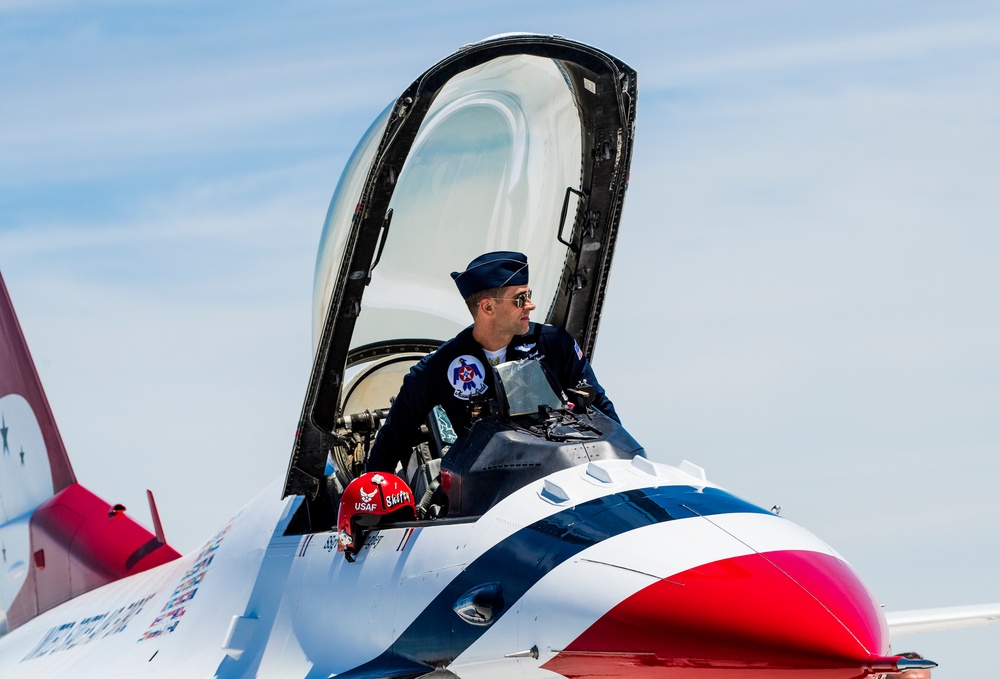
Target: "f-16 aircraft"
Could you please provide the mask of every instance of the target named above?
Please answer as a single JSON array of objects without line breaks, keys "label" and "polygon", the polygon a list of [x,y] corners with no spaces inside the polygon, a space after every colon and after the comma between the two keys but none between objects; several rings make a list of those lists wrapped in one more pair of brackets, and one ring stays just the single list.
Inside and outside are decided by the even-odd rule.
[{"label": "f-16 aircraft", "polygon": [[903,613],[889,619],[843,557],[808,531],[715,485],[694,463],[657,464],[621,425],[591,407],[587,389],[554,388],[538,360],[497,365],[495,400],[478,404],[470,429],[456,432],[438,411],[429,416],[406,466],[393,475],[363,474],[373,439],[408,369],[468,324],[468,315],[447,274],[487,250],[526,252],[539,320],[567,329],[587,357],[593,354],[621,216],[635,133],[637,74],[627,64],[599,50],[558,36],[502,35],[465,47],[426,71],[375,120],[347,164],[328,211],[317,260],[314,297],[315,359],[287,472],[186,557],[167,545],[150,495],[154,532],[86,490],[76,479],[2,281],[0,300],[0,541],[2,545],[0,677],[272,677],[394,679],[422,677],[649,677],[668,679],[784,678],[851,679],[933,666],[931,661],[899,657],[890,643],[894,621],[903,632],[979,623],[1000,617],[1000,606]]}]

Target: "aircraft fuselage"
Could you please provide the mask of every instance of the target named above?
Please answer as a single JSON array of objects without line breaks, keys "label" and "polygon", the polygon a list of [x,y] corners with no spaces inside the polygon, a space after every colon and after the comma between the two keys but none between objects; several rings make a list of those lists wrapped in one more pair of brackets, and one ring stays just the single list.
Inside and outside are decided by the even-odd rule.
[{"label": "aircraft fuselage", "polygon": [[725,676],[754,666],[767,677],[812,666],[823,677],[861,676],[866,663],[887,653],[888,636],[878,607],[844,561],[825,544],[791,522],[745,502],[701,479],[693,465],[677,468],[638,459],[597,461],[557,472],[514,493],[477,519],[411,523],[370,532],[353,564],[336,551],[335,533],[283,535],[298,501],[274,502],[272,487],[223,527],[196,554],[93,591],[29,622],[1,641],[4,677],[55,676],[104,677],[113,663],[116,676],[370,676],[426,673],[440,667],[465,678],[518,672],[538,676],[633,676],[638,672],[667,677]]}]

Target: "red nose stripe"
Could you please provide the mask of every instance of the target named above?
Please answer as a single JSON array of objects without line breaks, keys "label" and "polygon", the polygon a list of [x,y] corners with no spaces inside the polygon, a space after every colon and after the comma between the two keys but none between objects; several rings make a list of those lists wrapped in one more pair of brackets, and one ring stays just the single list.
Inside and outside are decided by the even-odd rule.
[{"label": "red nose stripe", "polygon": [[787,551],[742,556],[706,564],[653,584],[618,604],[543,667],[568,677],[606,677],[626,674],[644,679],[732,679],[745,676],[760,679],[803,677],[814,679],[844,679],[867,676],[870,661],[888,651],[888,634],[872,597],[845,563],[831,556],[807,551]]},{"label": "red nose stripe", "polygon": [[883,656],[889,652],[890,638],[884,618],[879,612],[879,604],[846,563],[831,556],[805,551],[781,551],[763,554],[764,557],[815,597],[854,637],[870,656]]}]

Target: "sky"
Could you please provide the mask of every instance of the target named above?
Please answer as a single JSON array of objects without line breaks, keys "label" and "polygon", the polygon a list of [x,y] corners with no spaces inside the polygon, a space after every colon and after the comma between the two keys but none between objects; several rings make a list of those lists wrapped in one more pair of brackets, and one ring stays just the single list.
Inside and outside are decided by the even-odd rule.
[{"label": "sky", "polygon": [[[888,610],[999,601],[1000,517],[994,500],[1000,476],[1000,72],[1000,5],[972,1],[662,2],[259,2],[0,0],[0,265],[80,482],[110,502],[121,502],[149,526],[144,489],[153,489],[168,539],[181,551],[193,550],[272,479],[284,475],[311,365],[311,290],[319,233],[340,171],[369,122],[423,70],[468,42],[506,31],[553,33],[596,45],[628,63],[639,72],[637,134],[631,178],[594,365],[624,422],[654,460],[692,460],[715,482],[810,529],[844,555]],[[941,663],[938,679],[992,678],[987,651],[1000,642],[1000,627],[900,638],[895,650],[915,649]]]}]

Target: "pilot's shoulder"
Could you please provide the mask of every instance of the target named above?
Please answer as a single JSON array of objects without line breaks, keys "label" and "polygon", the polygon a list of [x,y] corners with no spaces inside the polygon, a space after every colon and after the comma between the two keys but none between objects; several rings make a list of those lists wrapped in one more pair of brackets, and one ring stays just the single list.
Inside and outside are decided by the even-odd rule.
[{"label": "pilot's shoulder", "polygon": [[541,323],[532,323],[532,327],[529,330],[529,334],[533,334],[543,341],[558,341],[564,343],[570,343],[575,342],[573,338],[566,330],[559,326]]},{"label": "pilot's shoulder", "polygon": [[432,352],[426,355],[420,362],[423,366],[443,362],[447,364],[454,360],[457,355],[464,354],[474,353],[478,345],[473,338],[472,333],[472,326],[470,326],[460,332],[454,337],[441,345]]},{"label": "pilot's shoulder", "polygon": [[562,327],[541,323],[536,336],[539,345],[545,353],[568,358],[577,363],[584,361],[584,354],[575,338]]}]

